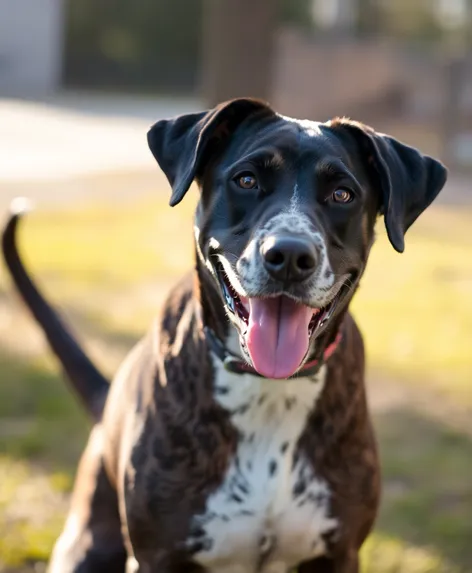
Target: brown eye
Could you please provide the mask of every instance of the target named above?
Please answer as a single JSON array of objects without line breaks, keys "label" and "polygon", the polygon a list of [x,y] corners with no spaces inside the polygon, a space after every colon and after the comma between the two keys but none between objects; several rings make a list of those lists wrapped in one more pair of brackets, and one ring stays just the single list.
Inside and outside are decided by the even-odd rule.
[{"label": "brown eye", "polygon": [[337,203],[343,203],[345,204],[351,202],[353,198],[353,196],[352,192],[347,189],[343,188],[340,188],[335,190],[332,196],[333,201]]},{"label": "brown eye", "polygon": [[256,189],[257,187],[257,181],[255,177],[250,173],[244,173],[238,176],[234,179],[239,187],[246,190]]}]

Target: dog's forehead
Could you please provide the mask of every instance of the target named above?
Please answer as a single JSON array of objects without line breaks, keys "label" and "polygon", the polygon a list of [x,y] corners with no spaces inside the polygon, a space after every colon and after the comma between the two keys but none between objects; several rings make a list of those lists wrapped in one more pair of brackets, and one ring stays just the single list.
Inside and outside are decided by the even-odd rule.
[{"label": "dog's forehead", "polygon": [[326,127],[327,126],[319,122],[307,119],[300,119],[294,118],[280,114],[275,115],[285,124],[293,125],[295,129],[300,133],[308,137],[322,137],[323,135],[322,126]]},{"label": "dog's forehead", "polygon": [[329,125],[324,123],[305,119],[298,119],[276,113],[267,121],[261,122],[257,121],[245,123],[237,133],[235,137],[228,147],[227,160],[231,161],[235,159],[250,157],[260,151],[281,157],[286,160],[299,158],[301,156],[310,157],[312,161],[324,159],[327,154],[344,155],[344,151]]}]

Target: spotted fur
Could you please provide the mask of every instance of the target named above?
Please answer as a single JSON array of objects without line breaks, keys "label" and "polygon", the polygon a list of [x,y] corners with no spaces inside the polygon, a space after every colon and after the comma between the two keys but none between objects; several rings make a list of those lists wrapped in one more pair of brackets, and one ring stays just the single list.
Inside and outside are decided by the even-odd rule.
[{"label": "spotted fur", "polygon": [[297,382],[268,380],[247,375],[239,376],[226,371],[215,357],[215,398],[231,415],[232,422],[238,431],[237,449],[221,485],[207,500],[205,512],[195,517],[193,524],[193,533],[188,540],[188,547],[195,549],[195,560],[214,572],[242,571],[246,572],[267,571],[284,573],[297,564],[302,556],[304,560],[322,555],[326,550],[324,536],[337,528],[337,520],[331,516],[329,486],[316,472],[304,455],[299,452],[299,439],[311,411],[315,409],[317,401],[324,388],[326,373],[325,367],[314,378],[300,378]]}]

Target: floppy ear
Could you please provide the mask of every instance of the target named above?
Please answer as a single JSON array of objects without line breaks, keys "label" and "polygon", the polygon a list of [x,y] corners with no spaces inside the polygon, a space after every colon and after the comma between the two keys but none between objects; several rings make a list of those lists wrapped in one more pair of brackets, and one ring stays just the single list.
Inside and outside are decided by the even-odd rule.
[{"label": "floppy ear", "polygon": [[206,161],[216,149],[215,144],[221,143],[237,126],[250,116],[259,112],[274,113],[266,103],[258,100],[247,98],[239,98],[222,104],[206,112],[197,113],[179,116],[173,119],[159,121],[151,127],[147,135],[148,145],[153,155],[172,187],[170,205],[175,206],[183,199],[194,179],[201,175]]},{"label": "floppy ear", "polygon": [[377,133],[371,128],[360,123],[345,119],[337,119],[330,122],[330,126],[335,129],[348,129],[354,136],[360,146],[361,154],[366,158],[369,169],[372,170],[382,195],[382,204],[381,213],[383,213],[388,236],[391,243],[398,252],[404,252],[404,236],[407,230],[424,210],[431,204],[443,187],[447,178],[447,170],[443,164],[437,160],[422,154],[417,150],[389,136]]}]

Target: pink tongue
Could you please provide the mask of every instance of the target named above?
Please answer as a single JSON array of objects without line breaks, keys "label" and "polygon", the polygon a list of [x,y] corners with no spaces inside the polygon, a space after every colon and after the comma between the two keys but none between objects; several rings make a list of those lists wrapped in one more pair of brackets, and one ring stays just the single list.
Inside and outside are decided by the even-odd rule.
[{"label": "pink tongue", "polygon": [[312,309],[285,297],[264,299],[249,299],[250,308],[248,329],[246,337],[247,347],[255,369],[262,375],[269,378],[288,378],[296,372],[307,352],[309,343],[308,327],[314,312]]}]

